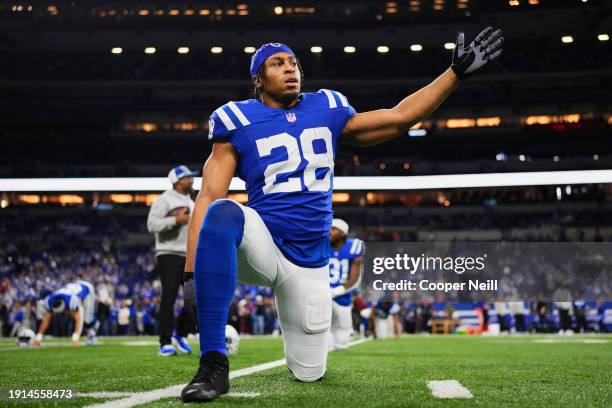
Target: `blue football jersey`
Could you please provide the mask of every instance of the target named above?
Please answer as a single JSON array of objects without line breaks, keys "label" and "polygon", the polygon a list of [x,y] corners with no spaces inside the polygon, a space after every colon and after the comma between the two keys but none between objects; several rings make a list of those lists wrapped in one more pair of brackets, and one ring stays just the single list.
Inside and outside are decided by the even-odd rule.
[{"label": "blue football jersey", "polygon": [[73,283],[68,284],[49,295],[47,299],[46,305],[48,309],[51,309],[55,299],[59,298],[63,300],[68,310],[77,310],[86,296],[90,294],[90,287],[82,281],[78,281]]},{"label": "blue football jersey", "polygon": [[[365,248],[363,241],[356,239],[347,239],[346,243],[340,249],[331,248],[331,252],[329,261],[330,283],[330,287],[333,288],[345,284],[349,278],[350,270],[354,260],[355,259],[363,255]],[[334,301],[343,306],[349,306],[352,302],[352,291],[340,296],[335,297]]]},{"label": "blue football jersey", "polygon": [[333,173],[335,156],[341,134],[347,122],[355,113],[344,95],[338,92],[324,89],[317,92],[300,94],[298,104],[287,110],[270,107],[254,99],[237,102],[230,102],[214,111],[209,122],[209,138],[212,142],[225,140],[231,143],[239,156],[237,176],[245,182],[248,196],[248,206],[256,210],[263,220],[278,247],[289,260],[298,265],[306,267],[319,267],[327,265],[329,256],[329,234],[332,218]]}]

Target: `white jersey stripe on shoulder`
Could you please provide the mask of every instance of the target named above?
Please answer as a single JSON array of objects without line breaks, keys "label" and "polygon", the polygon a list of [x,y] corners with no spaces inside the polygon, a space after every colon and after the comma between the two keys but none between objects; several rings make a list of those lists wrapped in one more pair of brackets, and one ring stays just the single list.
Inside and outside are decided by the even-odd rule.
[{"label": "white jersey stripe on shoulder", "polygon": [[70,297],[70,304],[68,305],[70,310],[76,310],[78,307],[79,303],[79,299],[78,297],[73,295],[73,296]]},{"label": "white jersey stripe on shoulder", "polygon": [[227,129],[231,131],[232,130],[236,129],[236,127],[233,122],[224,110],[223,107],[216,109],[215,111]]},{"label": "white jersey stripe on shoulder", "polygon": [[239,120],[242,125],[245,126],[250,125],[249,121],[238,107],[234,102],[230,102],[226,105],[229,106],[229,107]]},{"label": "white jersey stripe on shoulder", "polygon": [[361,255],[362,253],[363,241],[359,240],[359,243],[356,253],[357,254]]},{"label": "white jersey stripe on shoulder", "polygon": [[349,254],[355,254],[355,252],[358,241],[356,239],[352,241],[352,244],[349,252],[351,253]]},{"label": "white jersey stripe on shoulder", "polygon": [[331,91],[324,89],[322,89],[323,93],[327,96],[329,104],[330,109],[332,108],[336,108],[337,106],[336,100],[335,99]]},{"label": "white jersey stripe on shoulder", "polygon": [[342,94],[339,92],[333,91],[335,95],[339,98],[340,101],[342,106],[344,107],[348,107],[348,101],[346,97]]}]

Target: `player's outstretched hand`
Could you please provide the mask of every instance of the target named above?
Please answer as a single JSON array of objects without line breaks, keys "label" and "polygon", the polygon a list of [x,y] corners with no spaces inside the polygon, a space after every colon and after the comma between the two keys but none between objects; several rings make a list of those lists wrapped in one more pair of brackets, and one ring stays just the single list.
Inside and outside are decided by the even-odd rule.
[{"label": "player's outstretched hand", "polygon": [[482,31],[468,46],[464,46],[465,36],[463,32],[459,32],[457,36],[457,41],[454,49],[451,68],[460,79],[465,79],[484,67],[491,61],[499,57],[503,51],[504,38],[500,29],[495,29],[489,26]]},{"label": "player's outstretched hand", "polygon": [[32,347],[35,348],[39,348],[41,345],[41,341],[34,339],[32,342]]}]

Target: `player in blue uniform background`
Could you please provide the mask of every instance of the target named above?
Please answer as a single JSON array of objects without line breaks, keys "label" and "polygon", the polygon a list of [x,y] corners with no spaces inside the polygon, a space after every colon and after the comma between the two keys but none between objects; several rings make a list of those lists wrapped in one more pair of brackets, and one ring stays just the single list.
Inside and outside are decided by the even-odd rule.
[{"label": "player in blue uniform background", "polygon": [[353,328],[352,315],[353,292],[360,280],[362,265],[362,257],[365,251],[365,244],[357,238],[348,238],[349,226],[343,219],[333,218],[330,236],[331,251],[329,262],[330,285],[333,299],[332,308],[331,335],[330,350],[343,351],[348,345]]},{"label": "player in blue uniform background", "polygon": [[32,346],[36,347],[40,346],[44,335],[50,323],[54,313],[61,313],[65,310],[68,310],[74,320],[74,328],[72,338],[72,345],[75,347],[79,346],[79,341],[83,327],[88,328],[88,337],[87,344],[91,344],[95,343],[95,327],[96,323],[94,314],[95,310],[95,291],[92,285],[88,282],[82,280],[78,280],[55,291],[45,299],[44,306],[47,311],[41,323]]},{"label": "player in blue uniform background", "polygon": [[[197,373],[181,394],[183,401],[210,401],[229,391],[229,365],[225,343],[225,329],[229,306],[238,280],[247,283],[274,287],[288,368],[298,380],[308,382],[322,378],[326,368],[332,302],[328,274],[329,238],[332,216],[333,169],[336,150],[341,143],[359,146],[375,145],[404,134],[415,124],[427,117],[448,97],[461,81],[500,55],[503,42],[500,31],[488,27],[465,47],[463,33],[459,33],[451,67],[431,83],[403,100],[393,108],[357,113],[341,93],[323,89],[317,92],[301,93],[302,69],[295,54],[288,46],[277,43],[265,44],[252,56],[250,70],[256,98],[238,102],[230,102],[215,110],[209,121],[209,139],[213,144],[211,154],[204,165],[202,183],[190,221],[185,270],[185,296],[188,303],[196,299],[200,338],[200,365]],[[233,175],[245,180],[249,200],[246,206],[226,198]]]}]

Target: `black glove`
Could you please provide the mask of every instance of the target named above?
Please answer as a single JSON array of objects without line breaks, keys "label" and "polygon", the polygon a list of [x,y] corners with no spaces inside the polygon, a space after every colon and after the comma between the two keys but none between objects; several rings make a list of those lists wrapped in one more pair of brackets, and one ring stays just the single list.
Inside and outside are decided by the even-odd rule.
[{"label": "black glove", "polygon": [[191,305],[195,306],[196,302],[196,297],[194,276],[194,272],[183,272],[182,279],[183,286],[184,302],[185,306],[189,305],[190,307]]},{"label": "black glove", "polygon": [[192,272],[183,272],[182,278],[184,301],[184,309],[183,318],[179,320],[183,325],[182,330],[187,333],[198,333],[197,318],[196,295],[194,273]]},{"label": "black glove", "polygon": [[460,79],[465,79],[486,65],[491,61],[500,56],[503,50],[504,38],[500,29],[495,30],[491,27],[487,27],[466,47],[464,47],[464,32],[458,32],[456,45],[453,51],[453,55],[451,68]]}]

